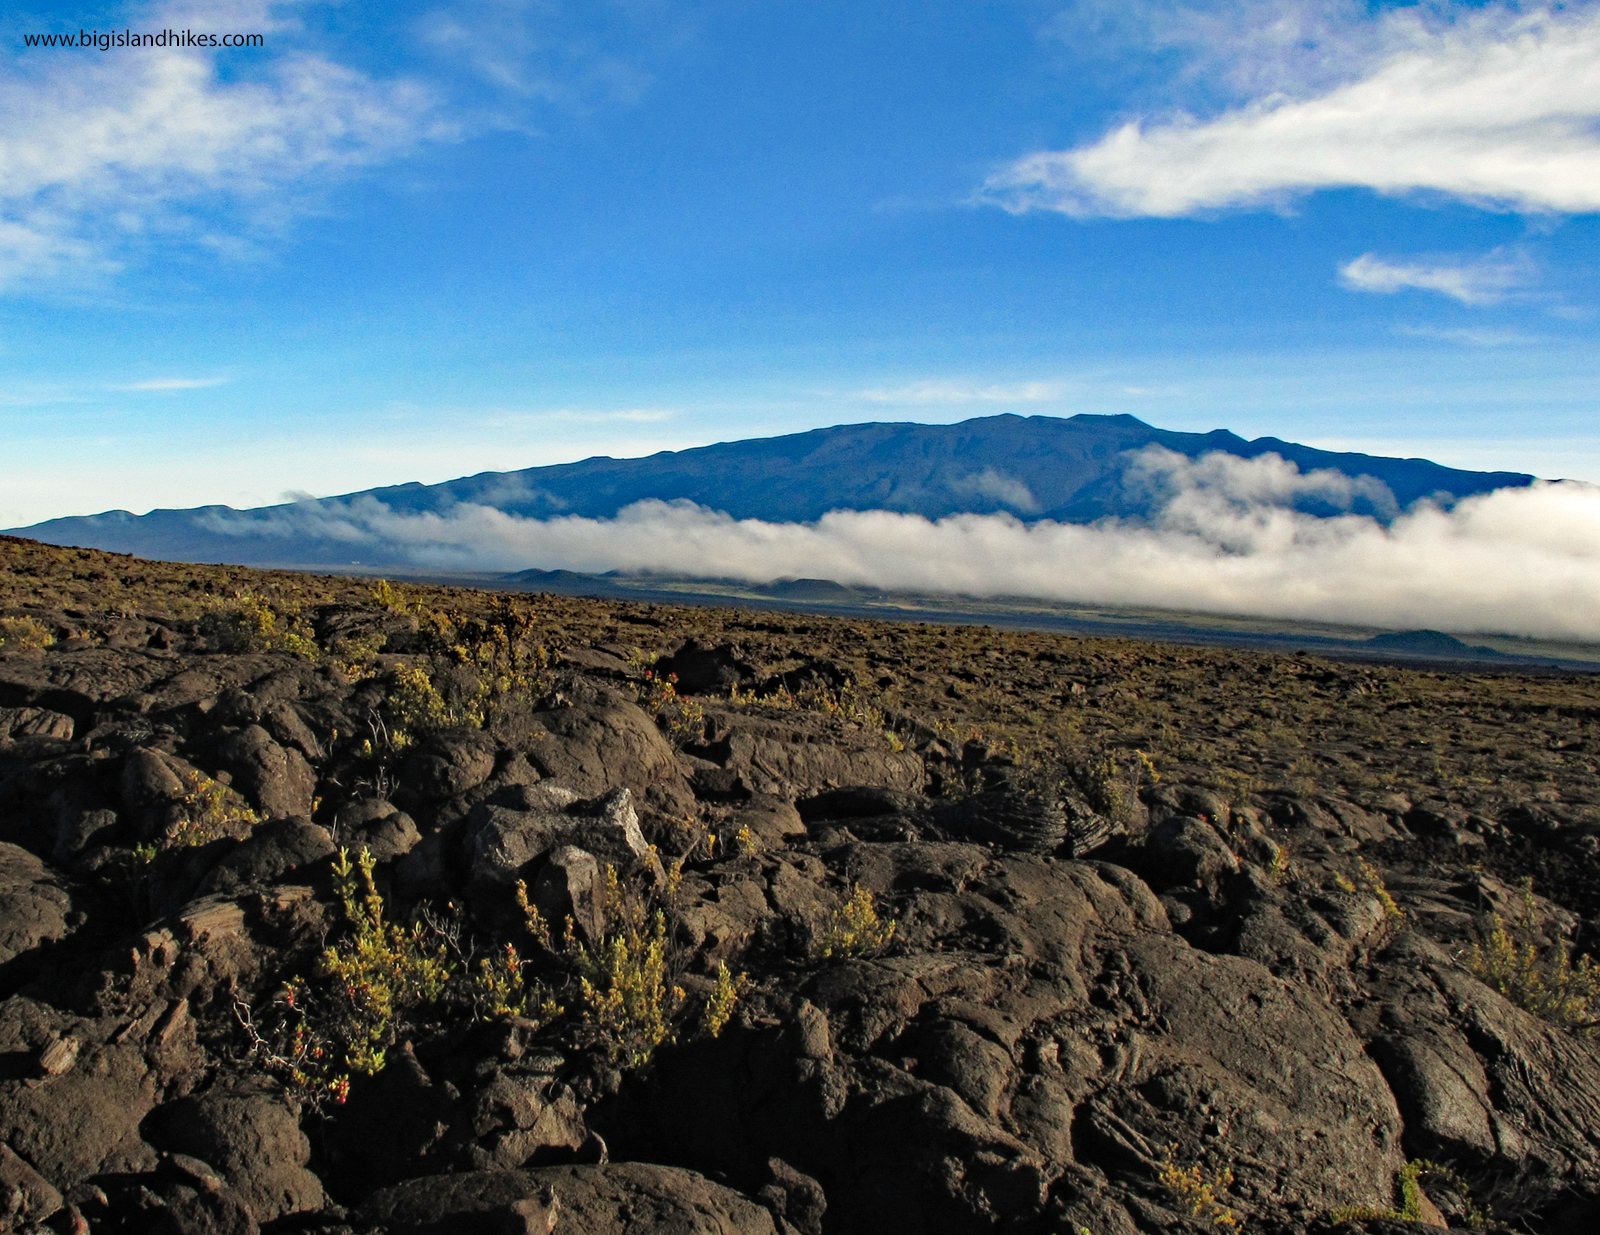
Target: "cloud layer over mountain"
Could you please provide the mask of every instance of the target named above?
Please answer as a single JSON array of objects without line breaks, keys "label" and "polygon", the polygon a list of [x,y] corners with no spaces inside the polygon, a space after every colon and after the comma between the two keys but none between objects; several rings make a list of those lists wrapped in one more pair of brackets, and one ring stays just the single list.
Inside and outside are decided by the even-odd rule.
[{"label": "cloud layer over mountain", "polygon": [[636,501],[613,518],[526,519],[473,503],[444,512],[398,513],[372,497],[282,507],[260,514],[213,513],[203,518],[211,531],[238,536],[316,537],[347,544],[363,560],[407,561],[431,569],[643,571],[766,582],[791,577],[827,578],[851,585],[985,596],[1007,595],[1379,625],[1600,640],[1600,487],[1571,482],[1543,482],[1468,497],[1447,509],[1420,501],[1388,523],[1354,512],[1320,518],[1292,508],[1308,496],[1343,509],[1384,503],[1378,482],[1329,471],[1303,473],[1274,454],[1247,460],[1217,451],[1195,460],[1152,446],[1136,462],[1160,501],[1148,520],[1105,519],[1090,525],[1023,521],[1008,515],[961,514],[937,520],[886,511],[834,511],[809,524],[737,519],[691,502]]}]

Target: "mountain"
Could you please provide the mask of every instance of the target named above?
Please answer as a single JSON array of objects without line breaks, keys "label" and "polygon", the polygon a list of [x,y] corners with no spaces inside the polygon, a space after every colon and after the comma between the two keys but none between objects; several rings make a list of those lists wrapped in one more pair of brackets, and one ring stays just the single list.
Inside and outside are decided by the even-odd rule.
[{"label": "mountain", "polygon": [[[1329,452],[1269,437],[1248,441],[1230,432],[1186,433],[1157,429],[1131,416],[1081,415],[1069,419],[999,415],[954,424],[870,423],[731,442],[630,460],[598,456],[575,463],[480,474],[434,485],[409,484],[239,513],[226,506],[154,511],[140,517],[124,511],[57,519],[13,531],[45,542],[97,548],[155,558],[263,565],[347,564],[353,547],[322,529],[353,503],[379,503],[398,514],[445,513],[463,504],[483,505],[529,519],[573,515],[604,519],[643,499],[684,499],[734,516],[784,522],[815,520],[832,509],[887,510],[937,518],[960,513],[1009,513],[1023,519],[1086,523],[1105,516],[1137,517],[1150,511],[1153,494],[1130,477],[1131,453],[1154,444],[1190,458],[1217,451],[1247,459],[1274,453],[1308,471],[1327,468],[1351,477],[1370,477],[1386,485],[1400,509],[1425,496],[1447,501],[1503,487],[1527,485],[1533,478],[1521,473],[1461,471],[1423,460]],[[366,544],[367,566],[404,561],[404,551],[377,561]],[[1369,512],[1382,517],[1394,510],[1381,502]]]}]

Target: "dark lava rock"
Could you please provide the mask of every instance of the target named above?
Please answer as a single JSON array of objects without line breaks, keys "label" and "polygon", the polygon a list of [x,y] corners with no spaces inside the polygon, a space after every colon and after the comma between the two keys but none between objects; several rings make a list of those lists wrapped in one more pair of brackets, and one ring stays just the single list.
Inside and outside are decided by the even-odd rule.
[{"label": "dark lava rock", "polygon": [[500,1231],[569,1231],[576,1235],[778,1235],[769,1209],[692,1171],[640,1163],[617,1163],[606,1165],[553,1167],[522,1171],[485,1171],[414,1179],[376,1193],[362,1205],[361,1217],[401,1235],[471,1235]]},{"label": "dark lava rock", "polygon": [[449,730],[429,735],[414,746],[406,762],[406,782],[426,797],[437,800],[456,796],[476,787],[489,777],[495,767],[495,746],[493,740],[481,730]]},{"label": "dark lava rock", "polygon": [[310,1159],[310,1143],[299,1127],[299,1110],[291,1109],[280,1095],[247,1091],[215,1090],[163,1106],[151,1114],[149,1138],[157,1145],[213,1165],[258,1221],[267,1222],[287,1214],[319,1210],[325,1205],[321,1181],[305,1167]]},{"label": "dark lava rock", "polygon": [[15,845],[0,842],[0,974],[7,974],[19,961],[25,963],[29,954],[44,944],[60,940],[70,933],[75,917],[71,898],[62,881],[38,857]]},{"label": "dark lava rock", "polygon": [[222,859],[202,888],[206,892],[230,894],[245,886],[277,882],[333,855],[336,847],[328,830],[304,818],[288,818],[273,821],[256,829],[250,837]]},{"label": "dark lava rock", "polygon": [[757,670],[744,660],[739,649],[731,644],[705,648],[691,638],[673,655],[658,659],[653,669],[661,677],[675,677],[677,692],[684,695],[726,693],[732,687],[756,677]]},{"label": "dark lava rock", "polygon": [[251,725],[226,739],[219,749],[220,757],[233,773],[234,785],[257,805],[261,812],[269,817],[310,815],[316,788],[316,775],[299,751],[282,747],[260,725]]}]

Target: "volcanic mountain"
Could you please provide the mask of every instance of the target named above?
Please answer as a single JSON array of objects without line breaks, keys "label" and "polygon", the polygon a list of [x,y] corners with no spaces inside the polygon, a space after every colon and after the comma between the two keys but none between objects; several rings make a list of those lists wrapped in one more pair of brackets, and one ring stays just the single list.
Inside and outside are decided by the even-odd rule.
[{"label": "volcanic mountain", "polygon": [[[1137,452],[1154,445],[1193,459],[1216,451],[1248,460],[1274,453],[1305,472],[1323,469],[1378,482],[1359,489],[1379,519],[1424,497],[1445,503],[1498,488],[1528,485],[1533,478],[1521,473],[1462,471],[1423,460],[1329,452],[1268,437],[1248,441],[1224,429],[1202,434],[1159,430],[1129,415],[1078,415],[1067,419],[1007,414],[945,425],[870,423],[738,441],[632,459],[601,456],[567,464],[479,474],[433,485],[414,483],[247,511],[221,506],[156,510],[141,516],[122,510],[47,521],[18,531],[44,542],[134,553],[143,557],[265,565],[346,564],[352,548],[336,527],[349,509],[445,514],[471,504],[534,520],[572,515],[608,519],[635,502],[684,500],[743,519],[789,522],[812,521],[833,510],[884,510],[939,518],[962,513],[1007,513],[1021,519],[1087,523],[1108,516],[1137,518],[1147,514],[1156,498],[1137,476]],[[404,548],[364,543],[359,554],[367,566],[404,562]],[[1394,499],[1369,502],[1381,484]]]}]

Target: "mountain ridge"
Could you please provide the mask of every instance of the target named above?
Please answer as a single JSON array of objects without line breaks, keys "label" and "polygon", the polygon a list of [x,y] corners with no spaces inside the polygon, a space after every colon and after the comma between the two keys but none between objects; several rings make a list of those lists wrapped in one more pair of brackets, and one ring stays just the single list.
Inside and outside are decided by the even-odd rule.
[{"label": "mountain ridge", "polygon": [[[1135,519],[1149,513],[1152,499],[1130,476],[1129,456],[1154,445],[1193,459],[1216,451],[1249,460],[1273,453],[1305,471],[1326,469],[1382,482],[1400,509],[1430,496],[1448,503],[1473,494],[1532,483],[1529,474],[1456,470],[1425,460],[1325,451],[1272,437],[1247,440],[1225,429],[1202,434],[1159,429],[1129,415],[1082,414],[1069,418],[1004,414],[943,426],[891,421],[835,426],[773,437],[744,439],[629,459],[597,456],[569,463],[471,475],[432,485],[410,482],[327,498],[240,511],[224,505],[154,510],[142,516],[120,510],[51,520],[11,531],[44,541],[157,557],[256,564],[348,564],[350,544],[290,526],[362,502],[375,502],[398,514],[445,513],[464,505],[483,505],[521,518],[544,519],[573,515],[604,520],[639,500],[690,501],[740,519],[810,523],[832,510],[885,510],[936,519],[958,514],[1009,514],[1024,521],[1087,523],[1109,516]],[[1358,493],[1356,509],[1383,519],[1394,512]],[[1298,505],[1316,514],[1344,513],[1303,498]]]}]

